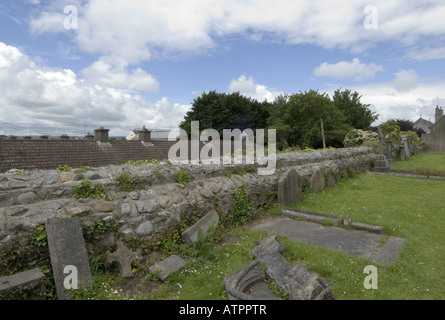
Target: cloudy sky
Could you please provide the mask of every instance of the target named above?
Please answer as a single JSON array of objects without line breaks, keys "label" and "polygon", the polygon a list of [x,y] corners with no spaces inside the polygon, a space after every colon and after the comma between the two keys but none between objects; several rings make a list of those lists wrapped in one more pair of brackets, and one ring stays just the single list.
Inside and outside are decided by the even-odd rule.
[{"label": "cloudy sky", "polygon": [[378,124],[390,118],[401,118],[415,121],[421,116],[426,119],[434,119],[435,105],[445,106],[445,4],[442,0],[419,1],[405,0],[346,1],[340,0],[319,1],[301,0],[31,0],[1,0],[0,5],[0,134],[83,134],[100,126],[111,128],[110,135],[123,135],[133,128],[176,128],[196,97],[211,90],[228,93],[237,91],[261,101],[265,99],[271,101],[281,93],[291,94],[312,89],[331,94],[338,88],[356,90],[379,116]]}]

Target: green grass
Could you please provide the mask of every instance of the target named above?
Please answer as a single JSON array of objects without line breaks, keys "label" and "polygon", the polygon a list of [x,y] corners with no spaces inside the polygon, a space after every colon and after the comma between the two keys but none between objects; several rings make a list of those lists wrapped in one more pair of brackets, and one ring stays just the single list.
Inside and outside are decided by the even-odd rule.
[{"label": "green grass", "polygon": [[429,152],[421,154],[406,159],[403,161],[398,161],[391,166],[391,169],[408,170],[414,170],[420,168],[426,168],[438,170],[445,171],[445,153],[435,152]]}]

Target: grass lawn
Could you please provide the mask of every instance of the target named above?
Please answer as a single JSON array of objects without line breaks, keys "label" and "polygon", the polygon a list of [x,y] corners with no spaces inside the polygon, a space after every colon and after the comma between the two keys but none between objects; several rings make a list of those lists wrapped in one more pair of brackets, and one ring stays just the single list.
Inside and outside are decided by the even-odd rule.
[{"label": "grass lawn", "polygon": [[[385,175],[359,174],[352,178],[340,181],[336,186],[319,192],[304,192],[302,200],[294,208],[343,216],[350,215],[354,221],[384,226],[386,235],[401,237],[408,240],[397,261],[389,267],[380,266],[368,260],[354,257],[331,249],[315,247],[279,236],[279,240],[284,246],[286,259],[293,264],[300,263],[331,281],[334,294],[338,300],[363,300],[378,299],[382,300],[403,299],[421,300],[426,299],[445,299],[445,180],[419,179]],[[130,280],[120,280],[112,273],[98,275],[101,284],[114,295],[105,295],[100,288],[86,295],[80,295],[79,298],[106,299],[176,299],[193,300],[226,299],[223,278],[253,261],[252,248],[267,235],[264,231],[252,231],[246,226],[226,230],[218,242],[203,242],[196,248],[195,255],[186,257],[188,262],[185,268],[171,276],[168,284],[162,284],[146,272],[147,266],[139,266],[136,275],[137,290],[121,293],[121,289],[128,287]],[[422,154],[402,163],[395,163],[396,167],[406,169],[409,163],[415,166],[441,168],[442,164],[440,158],[444,155]],[[368,265],[376,265],[378,272],[378,289],[365,289],[363,284],[366,276],[363,269]],[[278,208],[274,206],[259,217],[266,217],[279,214]]]},{"label": "grass lawn", "polygon": [[426,168],[433,169],[445,172],[445,152],[429,152],[421,154],[406,159],[403,161],[398,161],[391,166],[391,169],[408,170],[414,170],[420,168]]}]

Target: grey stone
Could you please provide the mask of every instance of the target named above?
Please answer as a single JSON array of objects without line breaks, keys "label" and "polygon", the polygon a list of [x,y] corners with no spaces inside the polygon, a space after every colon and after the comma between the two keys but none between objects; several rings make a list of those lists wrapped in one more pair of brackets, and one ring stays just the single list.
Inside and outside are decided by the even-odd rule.
[{"label": "grey stone", "polygon": [[160,196],[158,199],[159,204],[161,208],[165,209],[167,206],[170,200],[169,197],[164,196]]},{"label": "grey stone", "polygon": [[62,204],[60,202],[54,201],[56,202],[49,202],[45,203],[40,207],[46,212],[55,212],[60,209],[62,208]]},{"label": "grey stone", "polygon": [[145,235],[149,235],[153,230],[153,226],[151,222],[147,220],[143,222],[136,228],[135,232],[137,235],[141,235],[141,236]]},{"label": "grey stone", "polygon": [[33,192],[29,192],[22,194],[17,197],[17,202],[20,204],[30,204],[35,202],[37,198],[36,194]]},{"label": "grey stone", "polygon": [[173,255],[157,263],[149,268],[149,272],[151,273],[155,273],[159,272],[158,277],[161,281],[166,282],[168,281],[168,278],[171,274],[180,270],[186,265],[186,262],[182,259],[176,255]]},{"label": "grey stone", "polygon": [[344,220],[343,223],[345,226],[350,226],[352,222],[352,219],[350,215],[347,215]]},{"label": "grey stone", "polygon": [[48,171],[46,176],[45,177],[45,184],[48,185],[52,185],[57,183],[60,182],[59,174],[58,172],[54,170],[55,171]]},{"label": "grey stone", "polygon": [[216,228],[219,222],[219,218],[218,214],[215,209],[209,212],[195,224],[191,227],[184,231],[181,236],[185,242],[191,245],[195,244],[201,234],[206,237],[211,227]]},{"label": "grey stone", "polygon": [[357,222],[352,222],[350,226],[356,229],[368,231],[378,233],[383,233],[384,229],[384,227],[371,225],[363,223]]},{"label": "grey stone", "polygon": [[199,192],[202,197],[206,198],[210,198],[212,195],[211,191],[210,191],[206,189],[200,189]]},{"label": "grey stone", "polygon": [[26,184],[24,182],[20,181],[12,180],[14,181],[10,181],[9,186],[12,189],[19,189],[26,188]]},{"label": "grey stone", "polygon": [[131,205],[127,203],[122,203],[121,210],[121,215],[123,216],[127,216],[131,215],[132,211]]},{"label": "grey stone", "polygon": [[59,300],[69,299],[70,295],[70,289],[65,288],[64,284],[65,278],[70,275],[74,277],[75,271],[70,273],[66,266],[70,268],[74,267],[77,272],[77,283],[79,289],[88,289],[92,288],[93,282],[86,248],[83,236],[79,218],[52,218],[47,220],[46,227],[47,238],[57,295]]},{"label": "grey stone", "polygon": [[111,212],[114,210],[114,206],[112,202],[105,201],[102,201],[98,202],[94,205],[93,210],[96,212]]},{"label": "grey stone", "polygon": [[12,195],[8,193],[3,193],[1,194],[0,195],[0,207],[8,207],[13,205],[14,203],[14,199]]},{"label": "grey stone", "polygon": [[300,201],[302,196],[301,180],[300,176],[295,169],[291,169],[286,173],[284,177],[280,178],[278,182],[278,204],[285,206],[291,206]]},{"label": "grey stone", "polygon": [[148,200],[141,200],[136,202],[135,204],[137,209],[139,213],[150,213],[154,211],[158,208],[158,204],[156,200],[152,199]]},{"label": "grey stone", "polygon": [[326,183],[325,178],[320,169],[317,169],[313,174],[311,178],[310,179],[310,189],[313,191],[317,191],[325,189]]},{"label": "grey stone", "polygon": [[2,277],[0,279],[0,295],[10,290],[12,290],[40,280],[44,278],[45,276],[42,271],[38,267],[33,269],[29,270],[8,276]]},{"label": "grey stone", "polygon": [[106,256],[106,264],[114,264],[118,267],[120,274],[121,278],[129,278],[134,277],[132,270],[132,261],[140,256],[140,251],[136,252],[128,249],[123,242],[119,241],[117,244],[117,250],[112,253],[108,252]]},{"label": "grey stone", "polygon": [[15,207],[9,207],[7,210],[7,215],[10,216],[19,216],[24,214],[29,211],[29,209],[25,207],[17,206]]},{"label": "grey stone", "polygon": [[271,279],[276,282],[279,287],[286,291],[290,300],[334,300],[335,298],[329,287],[328,283],[324,279],[320,278],[317,274],[308,270],[301,265],[291,266],[282,255],[284,249],[277,239],[275,235],[269,235],[251,250],[255,257],[266,265],[266,272]]},{"label": "grey stone", "polygon": [[305,220],[319,223],[323,223],[327,222],[332,224],[332,225],[336,226],[340,225],[341,221],[341,217],[339,216],[330,215],[321,213],[312,212],[301,210],[289,208],[282,210],[282,214],[287,215],[293,217],[300,218]]},{"label": "grey stone", "polygon": [[280,300],[269,289],[267,285],[264,281],[265,275],[259,264],[258,260],[255,261],[225,277],[224,282],[227,296],[229,300]]}]

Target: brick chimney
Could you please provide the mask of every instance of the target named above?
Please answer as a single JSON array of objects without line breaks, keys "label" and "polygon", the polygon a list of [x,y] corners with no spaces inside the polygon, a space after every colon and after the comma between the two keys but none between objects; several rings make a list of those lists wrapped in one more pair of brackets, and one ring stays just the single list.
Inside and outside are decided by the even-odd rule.
[{"label": "brick chimney", "polygon": [[139,139],[139,141],[146,142],[150,142],[151,140],[151,131],[146,129],[145,126],[141,129],[143,130],[138,131]]},{"label": "brick chimney", "polygon": [[98,142],[105,143],[109,142],[109,129],[104,129],[104,127],[99,127],[99,128],[94,130],[95,132],[95,141]]},{"label": "brick chimney", "polygon": [[442,107],[436,106],[435,113],[435,123],[437,123],[440,119],[444,118],[442,117],[444,116]]}]

